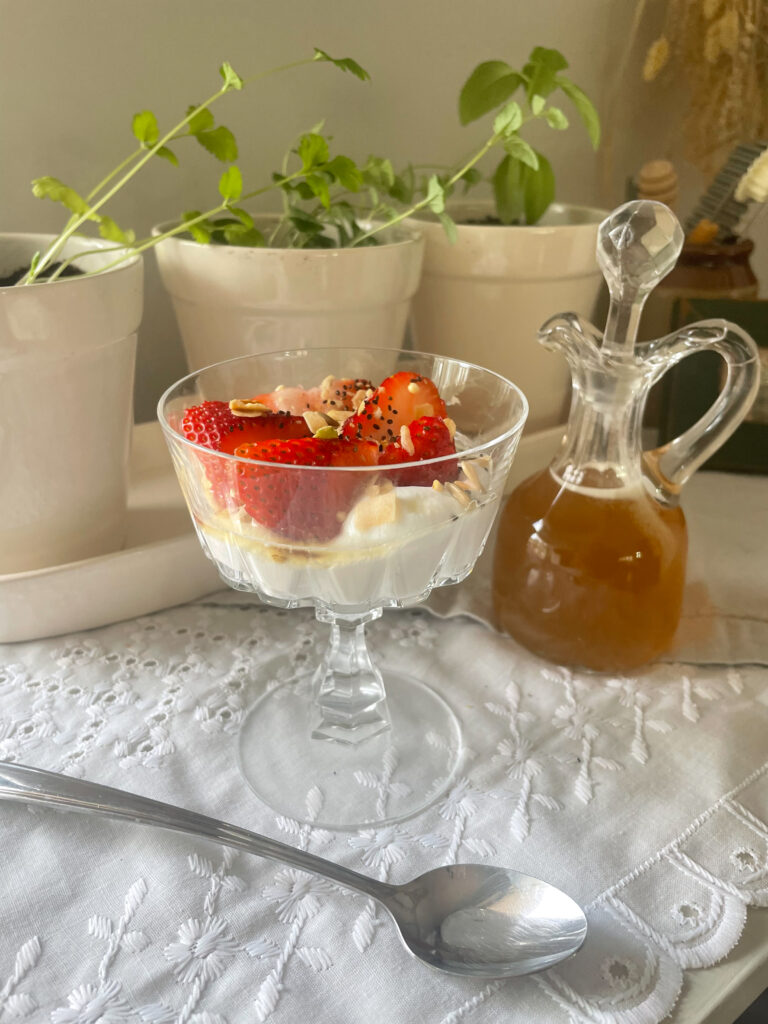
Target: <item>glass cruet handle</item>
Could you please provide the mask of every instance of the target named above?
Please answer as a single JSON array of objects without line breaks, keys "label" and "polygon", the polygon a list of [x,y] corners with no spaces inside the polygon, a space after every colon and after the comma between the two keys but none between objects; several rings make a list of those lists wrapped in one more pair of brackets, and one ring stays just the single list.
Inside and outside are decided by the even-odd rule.
[{"label": "glass cruet handle", "polygon": [[677,219],[670,209],[661,203],[648,200],[636,200],[627,203],[613,211],[598,227],[597,258],[609,289],[610,303],[602,344],[602,356],[622,361],[633,357],[639,321],[643,306],[652,289],[673,269],[683,245],[684,235]]},{"label": "glass cruet handle", "polygon": [[728,439],[745,417],[757,394],[760,383],[760,363],[758,349],[752,338],[737,324],[718,319],[697,322],[646,346],[645,363],[657,363],[658,369],[650,383],[656,382],[668,369],[689,355],[705,350],[716,351],[725,362],[726,375],[724,384],[716,400],[707,412],[683,434],[662,446],[645,452],[643,458],[644,472],[654,485],[661,500],[675,503],[683,486],[695,471]]}]

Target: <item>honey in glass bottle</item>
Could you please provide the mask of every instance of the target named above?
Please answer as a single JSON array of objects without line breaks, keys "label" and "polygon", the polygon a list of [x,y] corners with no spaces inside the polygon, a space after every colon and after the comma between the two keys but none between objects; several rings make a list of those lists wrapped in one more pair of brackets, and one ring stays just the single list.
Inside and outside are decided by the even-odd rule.
[{"label": "honey in glass bottle", "polygon": [[[653,342],[636,344],[637,326],[644,301],[656,283],[672,268],[684,240],[680,226],[668,207],[648,201],[636,201],[619,208],[599,227],[598,257],[612,296],[604,335],[572,314],[559,315],[546,323],[539,334],[543,345],[564,351],[572,371],[573,389],[569,422],[559,451],[551,465],[521,483],[510,496],[500,515],[494,566],[493,594],[497,625],[533,652],[556,663],[607,672],[627,671],[653,659],[670,647],[680,619],[686,572],[687,526],[679,501],[681,488],[694,471],[726,440],[747,412],[760,383],[756,345],[741,329],[724,321],[705,321]],[[658,449],[643,452],[641,441],[642,418],[648,391],[669,367],[691,353],[705,348],[717,350],[727,365],[726,383],[714,407],[682,436]]]}]

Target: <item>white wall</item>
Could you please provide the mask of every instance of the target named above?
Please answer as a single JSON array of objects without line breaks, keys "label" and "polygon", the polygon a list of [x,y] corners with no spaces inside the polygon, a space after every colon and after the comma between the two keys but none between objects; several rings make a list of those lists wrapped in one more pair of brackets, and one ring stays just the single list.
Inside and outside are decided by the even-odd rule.
[{"label": "white wall", "polygon": [[[226,58],[244,78],[274,65],[310,55],[316,45],[336,56],[353,56],[371,72],[372,81],[364,84],[326,64],[287,73],[223,98],[215,112],[237,135],[246,182],[266,181],[293,137],[324,116],[342,151],[362,159],[371,151],[390,156],[396,162],[453,163],[481,139],[485,126],[460,127],[456,112],[457,93],[466,75],[480,60],[501,59],[520,65],[533,45],[557,46],[570,59],[572,77],[605,109],[610,97],[611,72],[636,5],[628,0],[416,0],[375,3],[364,0],[225,0],[38,0],[34,3],[0,0],[0,139],[2,143],[1,230],[56,231],[63,220],[56,206],[31,197],[29,179],[51,173],[85,192],[132,147],[131,118],[136,111],[150,107],[164,124],[218,88],[217,66]],[[545,144],[555,167],[560,199],[604,205],[623,201],[623,181],[644,160],[658,155],[651,138],[659,113],[643,118],[648,130],[641,139],[630,123],[640,107],[639,84],[628,92],[631,117],[621,116],[608,189],[601,190],[599,165],[580,126],[561,134],[549,133]],[[189,143],[178,170],[158,160],[114,204],[114,217],[140,234],[186,209],[214,204],[220,166]],[[153,255],[146,257],[147,308],[140,335],[136,410],[138,419],[152,418],[158,394],[186,369],[169,301],[160,288]]]}]

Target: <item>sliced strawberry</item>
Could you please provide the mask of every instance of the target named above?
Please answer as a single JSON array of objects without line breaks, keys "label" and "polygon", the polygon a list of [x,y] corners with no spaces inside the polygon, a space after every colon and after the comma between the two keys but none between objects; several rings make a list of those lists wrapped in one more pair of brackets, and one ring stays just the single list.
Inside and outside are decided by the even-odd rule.
[{"label": "sliced strawberry", "polygon": [[428,378],[415,373],[401,371],[384,380],[369,399],[365,401],[363,408],[344,422],[342,433],[345,438],[372,440],[385,444],[398,438],[401,426],[411,424],[414,420],[424,417],[445,417],[446,408],[435,384]]},{"label": "sliced strawberry", "polygon": [[[312,434],[303,418],[282,413],[270,413],[254,417],[237,416],[230,409],[228,403],[220,401],[206,401],[187,409],[181,422],[181,431],[187,439],[215,451],[233,454],[238,446],[278,438],[306,438]],[[222,505],[227,505],[233,488],[234,472],[232,465],[226,460],[200,454],[200,459],[216,499]]]},{"label": "sliced strawberry", "polygon": [[[375,465],[378,458],[378,447],[375,443],[308,438],[283,441],[269,441],[241,446],[235,453],[238,457],[277,464],[273,466],[238,464],[238,493],[245,510],[254,520],[290,540],[308,542],[325,542],[338,534],[347,513],[367,481],[367,474],[332,472],[332,467],[347,467]],[[328,467],[328,472],[302,471],[291,467]]]},{"label": "sliced strawberry", "polygon": [[333,411],[353,411],[353,399],[358,393],[373,389],[371,382],[361,378],[337,378],[329,377],[321,384],[309,389],[298,387],[285,387],[266,393],[254,396],[253,401],[258,401],[274,411],[283,411],[298,415],[306,411],[328,412]]},{"label": "sliced strawberry", "polygon": [[[413,453],[409,452],[401,438],[385,446],[379,458],[379,465],[388,465],[404,463],[411,464],[456,453],[453,439],[443,419],[431,416],[423,416],[412,422],[407,429],[410,436],[410,445],[413,449]],[[445,482],[455,479],[458,474],[457,460],[447,460],[443,463],[427,466],[412,466],[394,474],[388,472],[388,476],[396,485],[407,486],[431,486],[435,479]]]},{"label": "sliced strawberry", "polygon": [[285,413],[266,413],[262,416],[237,416],[231,411],[227,402],[209,402],[194,405],[185,411],[181,424],[181,432],[188,440],[212,449],[216,452],[226,452],[230,455],[242,444],[248,444],[258,441],[267,441],[274,437],[311,437],[311,431],[301,416],[290,416]]}]

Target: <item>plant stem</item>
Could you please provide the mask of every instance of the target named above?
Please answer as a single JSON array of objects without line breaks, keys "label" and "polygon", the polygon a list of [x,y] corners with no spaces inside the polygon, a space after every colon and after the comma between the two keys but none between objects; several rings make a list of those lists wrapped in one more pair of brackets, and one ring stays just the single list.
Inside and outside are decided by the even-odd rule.
[{"label": "plant stem", "polygon": [[158,140],[132,168],[117,181],[86,213],[79,216],[73,224],[69,224],[49,248],[38,263],[34,277],[27,275],[23,283],[30,283],[55,257],[72,234],[107,202],[155,155],[157,151],[169,141],[173,135],[187,124],[200,112],[229,90],[229,86],[225,84],[222,88],[193,110],[180,122]]},{"label": "plant stem", "polygon": [[[199,114],[202,110],[206,109],[222,96],[232,90],[231,85],[225,82],[223,86],[202,103],[193,109],[179,122],[156,142],[97,202],[90,206],[87,212],[69,220],[65,228],[49,247],[39,261],[33,273],[28,272],[22,280],[21,284],[29,284],[34,282],[45,268],[54,260],[69,238],[126,184],[158,151]],[[257,81],[271,75],[303,65],[313,63],[320,59],[315,56],[279,66],[253,76],[246,81]],[[94,195],[117,175],[126,166],[132,162],[137,154],[134,153],[124,161],[92,190],[89,197]],[[222,207],[216,207],[217,213]]]},{"label": "plant stem", "polygon": [[[361,235],[352,242],[352,246],[356,246],[364,240],[374,235],[385,228],[392,227],[429,205],[432,200],[429,198],[425,198],[384,224],[369,230]],[[453,174],[445,184],[444,189],[450,188],[488,152],[498,142],[501,137],[498,133],[494,133],[477,153],[457,171]]]},{"label": "plant stem", "polygon": [[[109,270],[135,255],[139,255],[143,252],[153,247],[161,241],[167,238],[182,233],[190,227],[222,212],[228,208],[228,202],[224,201],[218,206],[187,221],[181,222],[162,234],[145,239],[132,245],[127,252],[123,246],[115,246],[115,251],[121,251],[122,255],[117,259],[103,267],[90,271],[84,272],[82,276],[87,277],[94,276]],[[75,260],[87,255],[102,253],[109,250],[99,249],[83,251],[63,262],[51,276],[50,281],[57,279],[64,269]]]},{"label": "plant stem", "polygon": [[[131,245],[129,251],[124,251],[121,257],[104,267],[85,273],[81,276],[91,276],[111,269],[132,256],[137,255],[153,247],[166,238],[173,237],[186,231],[189,227],[202,222],[223,212],[229,208],[229,201],[225,200],[215,207],[191,219],[181,222],[165,232],[140,241]],[[104,249],[100,248],[81,252],[62,262],[60,267],[50,276],[50,281],[56,280],[67,267],[75,260],[87,255],[103,253]],[[286,178],[251,192],[240,198],[246,200],[280,187],[286,182],[302,174],[300,170]],[[125,250],[124,246],[116,246],[115,251]]]}]

